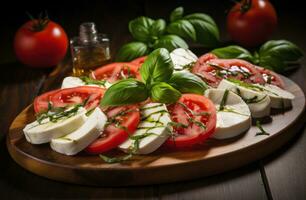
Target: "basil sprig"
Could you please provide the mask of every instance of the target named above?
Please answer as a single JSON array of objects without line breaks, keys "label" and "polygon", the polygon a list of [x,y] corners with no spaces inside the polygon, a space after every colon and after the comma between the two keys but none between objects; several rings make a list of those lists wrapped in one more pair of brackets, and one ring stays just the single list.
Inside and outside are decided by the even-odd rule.
[{"label": "basil sprig", "polygon": [[166,48],[169,52],[177,48],[188,48],[188,46],[184,39],[189,39],[197,42],[206,47],[216,47],[219,43],[219,31],[217,25],[211,17],[203,13],[196,13],[185,16],[183,7],[178,7],[171,12],[170,17],[170,21],[167,26],[165,19],[159,19],[155,20],[146,16],[142,16],[132,20],[129,23],[129,31],[135,40],[122,46],[120,50],[117,52],[116,61],[130,61],[138,57],[146,55],[158,48]]},{"label": "basil sprig", "polygon": [[252,54],[247,50],[239,46],[233,45],[221,48],[215,49],[211,52],[221,58],[237,58],[246,60],[263,67],[278,72],[283,72],[290,68],[287,64],[298,61],[303,55],[301,49],[291,42],[286,40],[270,40],[262,45],[259,49]]},{"label": "basil sprig", "polygon": [[173,64],[168,50],[164,48],[160,48],[153,51],[148,57],[140,69],[140,72],[143,82],[133,79],[127,79],[119,81],[110,87],[106,92],[101,102],[101,106],[115,106],[136,103],[144,101],[149,97],[155,102],[166,103],[174,103],[181,97],[181,93],[192,93],[203,94],[206,87],[205,83],[199,77],[187,72],[183,72],[173,73]]}]

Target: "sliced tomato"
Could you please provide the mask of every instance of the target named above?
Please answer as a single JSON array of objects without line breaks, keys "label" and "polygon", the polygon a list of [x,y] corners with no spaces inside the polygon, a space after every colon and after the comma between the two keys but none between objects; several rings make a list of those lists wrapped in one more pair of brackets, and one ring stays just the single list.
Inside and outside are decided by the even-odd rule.
[{"label": "sliced tomato", "polygon": [[257,83],[261,84],[265,83],[265,82],[262,76],[259,72],[254,65],[246,61],[238,59],[225,59],[211,58],[214,57],[205,55],[202,57],[208,57],[208,59],[199,59],[196,64],[192,71],[195,75],[196,74],[205,80],[209,85],[213,87],[217,87],[223,78],[231,78],[243,81],[249,83]]},{"label": "sliced tomato", "polygon": [[140,114],[138,106],[134,105],[128,106],[123,106],[112,108],[106,111],[109,123],[100,138],[99,138],[91,144],[85,149],[86,152],[94,154],[102,153],[108,151],[117,147],[122,143],[127,140],[129,135],[134,133],[140,121]]},{"label": "sliced tomato", "polygon": [[119,80],[129,78],[135,78],[140,79],[139,69],[139,65],[131,63],[120,62],[116,62],[101,67],[97,69],[93,72],[91,76],[95,79],[100,80],[106,80],[111,83],[113,83]]},{"label": "sliced tomato", "polygon": [[35,113],[39,113],[44,111],[48,109],[48,102],[50,101],[50,97],[55,94],[55,93],[59,91],[59,89],[57,90],[55,90],[44,93],[41,95],[35,98],[34,103],[34,109]]},{"label": "sliced tomato", "polygon": [[100,101],[103,96],[105,92],[105,89],[97,87],[85,86],[80,86],[78,87],[62,89],[51,95],[50,100],[51,101],[53,106],[56,107],[65,107],[69,105],[81,104],[82,103],[86,102],[85,109],[89,110],[98,106],[100,102]]},{"label": "sliced tomato", "polygon": [[137,58],[131,61],[131,63],[136,64],[140,66],[143,64],[147,57],[148,56],[143,56],[138,58]]},{"label": "sliced tomato", "polygon": [[167,147],[176,148],[192,147],[193,146],[204,142],[208,138],[215,132],[216,122],[216,111],[215,106],[212,101],[205,97],[201,95],[193,94],[183,94],[177,103],[167,106],[173,122],[177,123],[177,125],[174,125],[173,137],[171,137],[167,140],[165,144]]},{"label": "sliced tomato", "polygon": [[278,74],[268,69],[263,68],[258,66],[256,66],[256,68],[262,76],[265,82],[270,84],[275,85],[279,87],[284,89],[285,84],[284,83],[283,81]]}]

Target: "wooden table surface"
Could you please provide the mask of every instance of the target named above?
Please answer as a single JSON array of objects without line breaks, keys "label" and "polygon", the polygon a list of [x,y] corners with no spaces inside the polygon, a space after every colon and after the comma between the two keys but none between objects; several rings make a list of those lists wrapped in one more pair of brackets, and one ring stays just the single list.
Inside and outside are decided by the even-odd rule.
[{"label": "wooden table surface", "polygon": [[[7,50],[0,57],[8,62],[0,65],[1,69],[7,69],[0,74],[0,183],[1,199],[55,199],[59,198],[80,199],[97,199],[185,199],[306,199],[306,128],[303,124],[296,137],[276,152],[263,159],[233,171],[192,181],[139,187],[101,188],[67,184],[50,180],[34,175],[20,167],[10,158],[5,145],[5,138],[10,124],[16,115],[29,104],[33,101],[34,97],[45,91],[58,86],[50,69],[39,70],[27,68],[21,64],[10,60],[11,52],[11,42],[10,40],[2,46]],[[134,1],[120,1],[116,3],[112,1],[94,2],[92,6],[82,2],[78,7],[72,7],[67,14],[63,14],[71,6],[65,5],[59,9],[54,3],[46,7],[53,12],[54,17],[66,29],[69,36],[76,35],[78,25],[84,21],[95,21],[100,31],[110,34],[112,51],[113,55],[122,44],[130,39],[127,28],[128,21],[139,15],[148,15],[154,18],[166,17],[169,12],[178,5],[183,5],[188,12],[200,11],[210,14],[220,26],[222,39],[227,39],[224,26],[225,16],[224,12],[231,4],[227,2],[216,4],[212,1],[143,1],[138,0]],[[306,31],[305,14],[302,9],[298,4],[296,13],[285,8],[293,9],[292,5],[286,4],[281,5],[274,1],[279,17],[279,26],[274,38],[278,39],[285,38],[297,44],[306,52]],[[302,58],[299,69],[284,74],[294,81],[306,92],[306,59]],[[87,9],[87,12],[82,12],[82,9]],[[55,78],[60,81],[60,76]],[[11,29],[16,28],[11,25]]]}]

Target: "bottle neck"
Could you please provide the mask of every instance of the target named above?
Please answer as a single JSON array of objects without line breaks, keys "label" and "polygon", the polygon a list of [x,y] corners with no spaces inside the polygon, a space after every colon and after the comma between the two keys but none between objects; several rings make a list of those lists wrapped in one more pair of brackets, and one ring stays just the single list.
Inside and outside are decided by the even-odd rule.
[{"label": "bottle neck", "polygon": [[97,42],[98,36],[98,34],[94,23],[90,22],[86,22],[88,23],[82,23],[80,26],[79,34],[80,36],[80,42],[84,44],[93,43]]}]

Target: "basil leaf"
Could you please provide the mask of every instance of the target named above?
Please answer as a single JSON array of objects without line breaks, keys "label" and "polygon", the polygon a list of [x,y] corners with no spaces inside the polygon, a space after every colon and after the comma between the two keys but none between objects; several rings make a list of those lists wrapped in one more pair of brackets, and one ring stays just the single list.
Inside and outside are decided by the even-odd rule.
[{"label": "basil leaf", "polygon": [[184,11],[183,7],[179,7],[175,8],[171,13],[170,16],[170,22],[173,22],[182,18],[183,16]]},{"label": "basil leaf", "polygon": [[146,55],[149,51],[149,50],[146,44],[141,42],[133,42],[125,44],[121,47],[116,55],[116,61],[130,61],[138,57],[140,57]]},{"label": "basil leaf", "polygon": [[187,72],[176,72],[175,74],[174,72],[169,82],[168,83],[176,89],[178,90],[182,93],[194,93],[203,95],[205,90],[207,89],[207,85],[197,76],[191,73]]},{"label": "basil leaf", "polygon": [[220,40],[219,31],[217,26],[213,19],[209,16],[205,14],[201,13],[196,13],[185,16],[184,19],[188,20],[193,26],[196,32],[196,37],[197,41],[206,47],[214,47],[218,45]]},{"label": "basil leaf", "polygon": [[148,97],[148,93],[145,84],[137,80],[133,79],[125,79],[120,81],[119,81],[111,86],[105,93],[101,103],[102,106],[115,106],[129,104],[137,103],[146,100]]},{"label": "basil leaf", "polygon": [[152,36],[158,37],[164,34],[164,33],[166,29],[166,24],[165,20],[161,19],[156,20],[152,25],[151,24],[150,31]]},{"label": "basil leaf", "polygon": [[268,69],[272,70],[276,72],[283,72],[286,67],[285,61],[284,63],[281,59],[277,58],[279,57],[267,56],[263,56],[265,57],[260,57],[259,60],[259,66],[261,66]]},{"label": "basil leaf", "polygon": [[181,48],[188,49],[188,46],[186,42],[180,37],[176,35],[164,35],[166,36],[162,36],[154,43],[153,47],[154,49],[161,48],[165,48],[169,51],[171,51],[177,48]]},{"label": "basil leaf", "polygon": [[215,49],[212,51],[210,51],[218,57],[221,58],[229,59],[234,58],[246,60],[252,62],[253,62],[253,57],[249,51],[239,46],[235,45],[233,45],[229,46]]},{"label": "basil leaf", "polygon": [[168,25],[167,30],[169,33],[178,35],[179,36],[185,38],[191,39],[195,41],[196,39],[196,33],[194,28],[192,24],[187,20],[182,19],[171,23],[171,24]]},{"label": "basil leaf", "polygon": [[151,89],[151,98],[154,102],[167,103],[173,103],[177,101],[181,96],[181,93],[170,85],[164,82],[160,82],[153,85],[153,86]]},{"label": "basil leaf", "polygon": [[283,60],[284,61],[296,61],[303,56],[303,54],[301,50],[294,44],[291,42],[284,40],[271,40],[262,45],[258,53],[259,53],[260,58],[269,56],[272,57],[277,57]]},{"label": "basil leaf", "polygon": [[163,48],[159,48],[159,49],[154,50],[147,58],[140,69],[140,73],[143,81],[148,85],[152,85],[150,84],[154,82],[159,82],[168,81],[170,78],[173,72],[173,64],[169,53],[167,49]]},{"label": "basil leaf", "polygon": [[151,26],[154,22],[154,20],[150,18],[142,16],[143,17],[139,17],[129,22],[129,30],[132,35],[135,39],[143,42],[147,42],[151,40],[150,29]]}]

